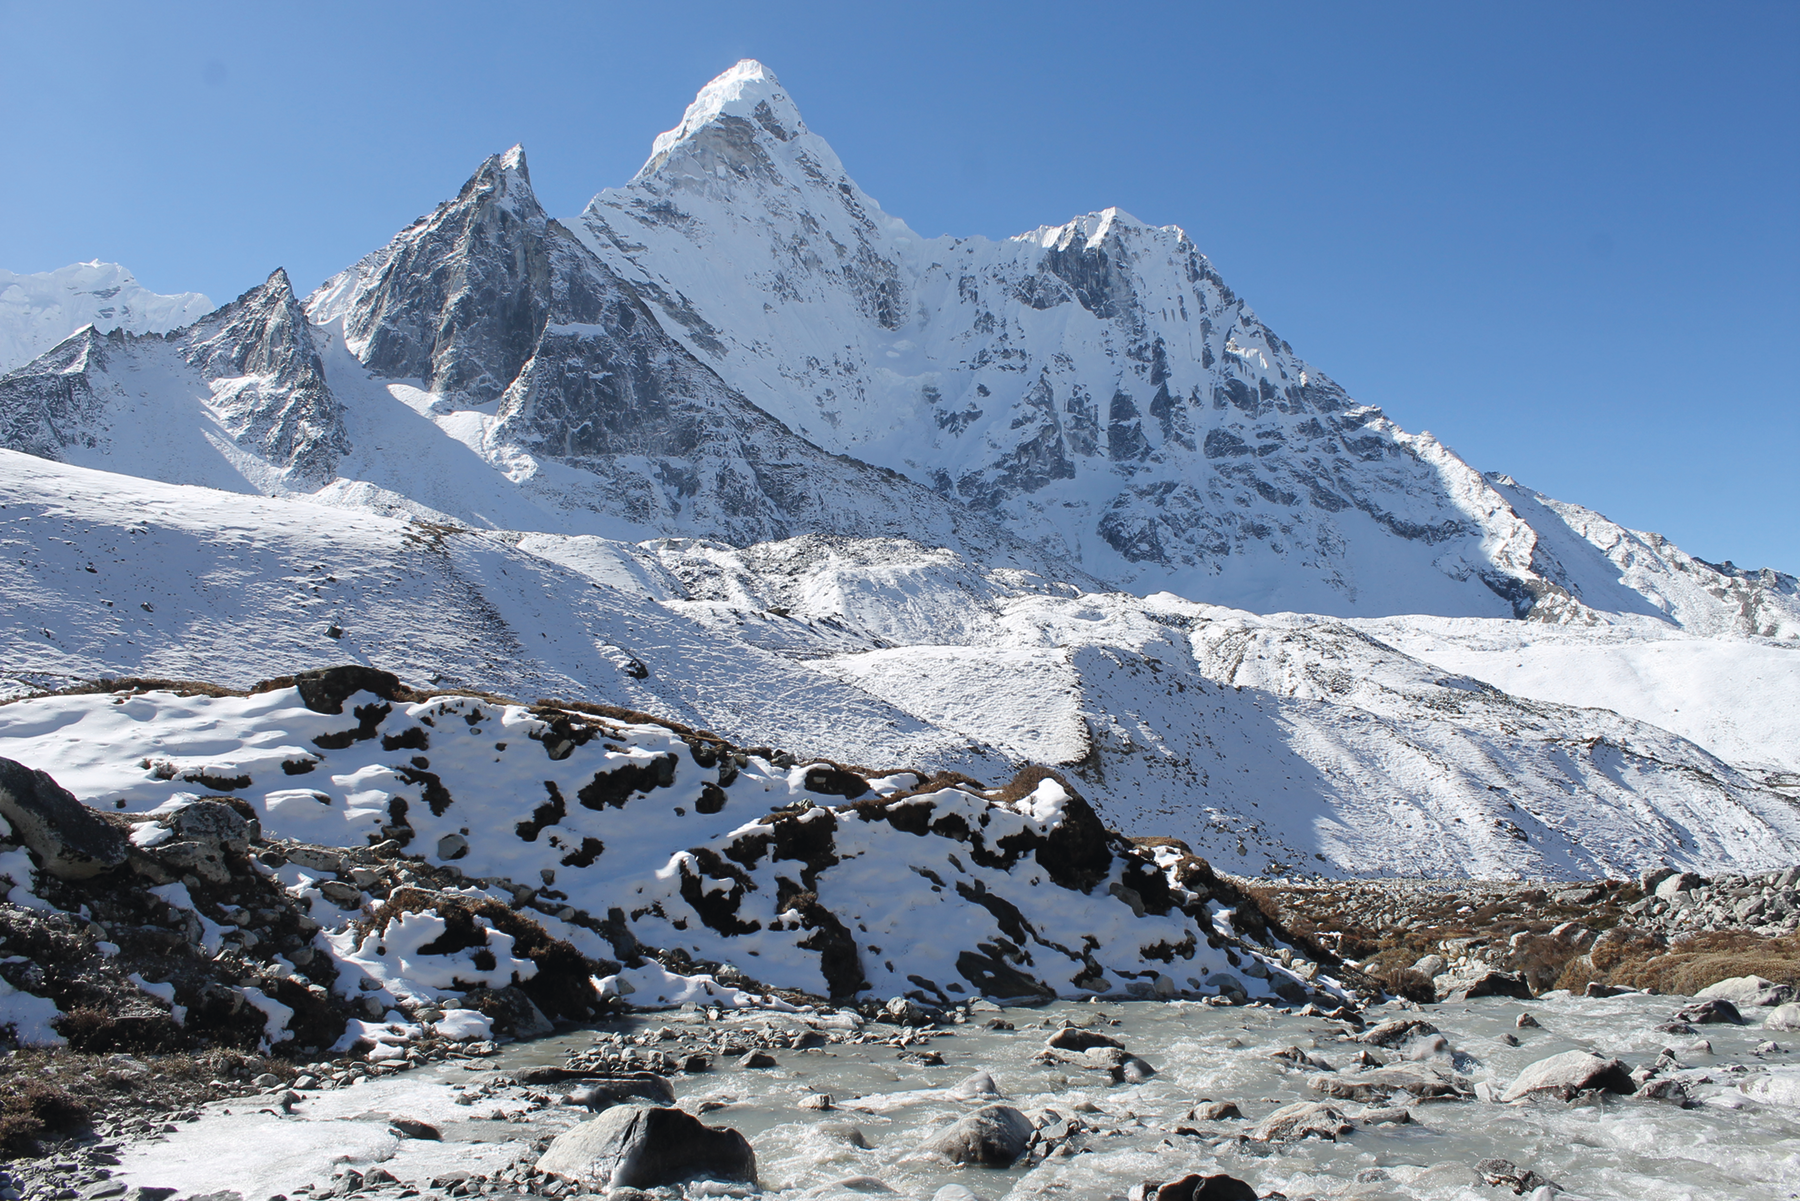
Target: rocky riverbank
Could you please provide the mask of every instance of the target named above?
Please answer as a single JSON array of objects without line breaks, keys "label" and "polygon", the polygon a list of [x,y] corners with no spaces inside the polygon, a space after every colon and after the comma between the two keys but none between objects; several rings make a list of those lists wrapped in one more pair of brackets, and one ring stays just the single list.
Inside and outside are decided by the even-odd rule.
[{"label": "rocky riverbank", "polygon": [[390,1069],[377,1065],[305,1065],[300,1074],[213,1101],[150,1135],[66,1147],[26,1169],[24,1195],[199,1198],[466,1197],[558,1198],[602,1193],[617,1198],[765,1195],[816,1200],[891,1195],[952,1201],[1080,1197],[1406,1198],[1700,1196],[1777,1197],[1800,1142],[1800,1069],[1774,1007],[1743,1008],[1643,993],[1587,998],[1556,992],[1525,1002],[1496,997],[1421,1007],[1402,1001],[1327,1014],[1257,1003],[1135,1002],[1003,1006],[981,1001],[934,1013],[906,1001],[861,1011],[818,1005],[760,1011],[688,1005],[498,1048],[494,1054]]}]

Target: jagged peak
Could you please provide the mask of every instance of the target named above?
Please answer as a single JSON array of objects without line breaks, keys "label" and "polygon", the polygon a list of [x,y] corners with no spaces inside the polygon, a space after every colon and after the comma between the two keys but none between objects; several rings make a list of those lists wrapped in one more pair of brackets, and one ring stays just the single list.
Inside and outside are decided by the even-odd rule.
[{"label": "jagged peak", "polygon": [[783,142],[809,132],[798,110],[773,73],[756,60],[747,58],[740,61],[705,85],[687,108],[678,126],[657,136],[641,176],[669,152],[695,133],[724,117],[738,117],[755,122]]},{"label": "jagged peak", "polygon": [[1061,226],[1046,225],[1016,236],[1012,240],[1036,244],[1046,249],[1069,250],[1079,242],[1085,249],[1098,249],[1111,235],[1128,231],[1163,232],[1185,240],[1185,232],[1175,225],[1159,227],[1151,226],[1119,208],[1115,206],[1077,217]]},{"label": "jagged peak", "polygon": [[485,158],[458,193],[457,204],[470,201],[497,203],[510,207],[536,207],[538,203],[531,185],[526,157],[522,144],[516,144],[509,149]]}]

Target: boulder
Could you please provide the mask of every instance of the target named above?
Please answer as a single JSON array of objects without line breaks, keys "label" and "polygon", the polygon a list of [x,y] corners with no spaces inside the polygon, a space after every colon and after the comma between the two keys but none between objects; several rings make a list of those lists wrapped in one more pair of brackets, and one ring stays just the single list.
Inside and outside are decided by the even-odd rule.
[{"label": "boulder", "polygon": [[429,1141],[441,1141],[441,1131],[435,1125],[415,1119],[405,1118],[397,1118],[390,1121],[390,1128],[402,1138]]},{"label": "boulder", "polygon": [[1616,1059],[1603,1059],[1586,1051],[1572,1050],[1529,1064],[1501,1096],[1502,1102],[1511,1102],[1534,1094],[1549,1093],[1567,1099],[1576,1093],[1594,1089],[1625,1094],[1635,1092],[1638,1086],[1623,1063]]},{"label": "boulder", "polygon": [[1034,1129],[1029,1119],[1018,1109],[1004,1105],[989,1105],[966,1115],[926,1144],[923,1150],[944,1155],[954,1163],[1002,1167],[1010,1166],[1026,1149]]},{"label": "boulder", "polygon": [[1289,1142],[1314,1137],[1335,1141],[1352,1130],[1352,1126],[1339,1111],[1327,1105],[1311,1102],[1298,1102],[1280,1107],[1250,1129],[1245,1137],[1258,1142]]},{"label": "boulder", "polygon": [[1463,1099],[1473,1096],[1473,1088],[1466,1079],[1429,1068],[1407,1067],[1385,1067],[1348,1074],[1321,1074],[1308,1079],[1308,1088],[1331,1098],[1364,1102],[1386,1102],[1394,1093],[1406,1093],[1420,1099]]},{"label": "boulder", "polygon": [[1356,1036],[1354,1041],[1372,1046],[1394,1047],[1417,1036],[1437,1034],[1439,1030],[1431,1023],[1418,1019],[1398,1019],[1383,1022]]},{"label": "boulder", "polygon": [[596,1111],[632,1101],[666,1106],[675,1104],[673,1088],[665,1077],[649,1072],[642,1072],[619,1075],[545,1066],[520,1071],[516,1077],[520,1084],[533,1087],[570,1083],[574,1085],[565,1098],[565,1103],[585,1106]]},{"label": "boulder", "polygon": [[1678,1010],[1670,1021],[1679,1023],[1708,1024],[1745,1024],[1745,1020],[1732,1002],[1714,997],[1704,1000],[1698,1000]]},{"label": "boulder", "polygon": [[1230,998],[1236,1003],[1241,1003],[1248,995],[1242,980],[1237,976],[1224,972],[1214,972],[1206,977],[1202,984],[1206,987],[1216,989],[1220,996]]},{"label": "boulder", "polygon": [[1796,1000],[1796,990],[1790,986],[1752,975],[1721,980],[1698,991],[1695,995],[1697,999],[1716,999],[1726,1001],[1738,1009],[1777,1006]]},{"label": "boulder", "polygon": [[[11,825],[17,837],[36,855],[44,870],[64,880],[88,879],[125,862],[131,849],[127,834],[78,800],[45,772],[31,769],[13,760],[0,758],[0,815]],[[28,886],[30,881],[14,881]]]},{"label": "boulder", "polygon": [[1515,1194],[1535,1193],[1540,1188],[1548,1187],[1556,1191],[1561,1191],[1561,1186],[1533,1171],[1520,1168],[1509,1160],[1494,1158],[1479,1161],[1475,1168],[1476,1173],[1482,1182],[1490,1186],[1510,1188]]},{"label": "boulder", "polygon": [[[328,714],[342,714],[344,702],[355,693],[365,691],[387,700],[400,699],[405,691],[397,677],[390,673],[363,665],[352,664],[295,673],[293,681],[303,705],[311,711]],[[260,691],[265,686],[259,685],[256,690]]]},{"label": "boulder", "polygon": [[1448,968],[1448,962],[1443,956],[1433,953],[1421,957],[1411,965],[1411,970],[1416,971],[1429,978],[1443,974]]},{"label": "boulder", "polygon": [[1790,1031],[1800,1031],[1800,1003],[1790,1002],[1774,1007],[1765,1019],[1763,1025],[1768,1029]]},{"label": "boulder", "polygon": [[1072,1027],[1065,1027],[1052,1035],[1046,1044],[1047,1048],[1077,1053],[1082,1053],[1094,1048],[1122,1048],[1123,1044],[1116,1039],[1095,1031]]},{"label": "boulder", "polygon": [[213,800],[200,800],[179,809],[165,821],[177,838],[213,845],[240,854],[247,851],[249,843],[260,838],[260,823],[245,818],[230,804]]},{"label": "boulder", "polygon": [[629,1188],[648,1189],[702,1179],[756,1184],[756,1160],[751,1146],[737,1130],[710,1127],[681,1110],[670,1107],[617,1106],[557,1136],[536,1163],[538,1171],[573,1181],[618,1189]]},{"label": "boulder", "polygon": [[1478,969],[1471,973],[1454,975],[1444,980],[1438,987],[1439,1001],[1466,1000],[1495,996],[1529,1000],[1533,995],[1522,973],[1500,971],[1491,969]]},{"label": "boulder", "polygon": [[1636,990],[1625,987],[1606,984],[1596,981],[1588,981],[1584,991],[1584,997],[1601,999],[1630,994]]},{"label": "boulder", "polygon": [[1356,1117],[1364,1126],[1413,1124],[1414,1120],[1409,1110],[1404,1107],[1373,1107],[1365,1109]]},{"label": "boulder", "polygon": [[329,873],[335,875],[345,871],[348,863],[346,856],[340,851],[314,846],[301,845],[283,848],[288,862],[308,870]]},{"label": "boulder", "polygon": [[477,988],[465,994],[463,1000],[465,1007],[478,1011],[492,1020],[492,1032],[497,1036],[520,1039],[540,1037],[554,1032],[554,1025],[529,996],[516,986],[510,985],[499,989]]},{"label": "boulder", "polygon": [[1207,1101],[1196,1105],[1185,1114],[1186,1120],[1205,1121],[1218,1121],[1244,1118],[1235,1102]]},{"label": "boulder", "polygon": [[955,1097],[967,1099],[1002,1095],[993,1077],[987,1071],[978,1071],[952,1087],[951,1092]]},{"label": "boulder", "polygon": [[1140,1201],[1257,1201],[1258,1195],[1254,1187],[1239,1179],[1223,1174],[1204,1175],[1192,1173],[1176,1181],[1165,1183],[1146,1181],[1132,1190],[1129,1196]]},{"label": "boulder", "polygon": [[1653,895],[1664,900],[1672,900],[1678,892],[1697,890],[1705,884],[1705,880],[1692,872],[1680,872],[1664,878],[1655,885]]}]

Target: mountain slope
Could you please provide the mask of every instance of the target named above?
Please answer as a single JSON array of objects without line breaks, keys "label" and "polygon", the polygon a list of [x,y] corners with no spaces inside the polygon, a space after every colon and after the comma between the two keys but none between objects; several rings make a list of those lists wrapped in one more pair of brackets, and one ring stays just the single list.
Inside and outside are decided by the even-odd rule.
[{"label": "mountain slope", "polygon": [[[1800,856],[1800,807],[1766,782],[1663,730],[1605,711],[1523,700],[1412,658],[1343,624],[1314,618],[1266,618],[1163,596],[1094,593],[909,542],[810,537],[743,548],[685,538],[630,545],[592,537],[465,530],[271,498],[152,484],[0,451],[0,660],[19,691],[101,674],[215,679],[230,686],[348,659],[394,668],[424,683],[609,702],[673,717],[740,742],[880,767],[960,771],[996,783],[1027,762],[1060,766],[1115,827],[1182,839],[1224,869],[1245,871],[1562,877],[1627,872],[1664,860],[1700,870],[1782,864]],[[1730,694],[1714,707],[1749,717],[1793,692],[1776,680],[1773,695]]]},{"label": "mountain slope", "polygon": [[[587,243],[658,308],[668,329],[756,403],[819,444],[895,469],[987,513],[1108,582],[1257,609],[1372,615],[1405,612],[1586,620],[1588,608],[1574,598],[1592,562],[1573,564],[1559,523],[1552,552],[1540,534],[1541,514],[1474,470],[1428,434],[1409,434],[1350,397],[1259,321],[1178,227],[1152,228],[1113,208],[997,243],[981,238],[921,238],[859,189],[768,70],[747,59],[708,84],[628,186],[599,192],[577,226]],[[1740,618],[1736,601],[1660,609],[1675,620],[1736,629],[1800,629],[1793,590],[1711,573],[1700,590],[1753,593],[1761,616]],[[1630,571],[1612,589],[1587,589],[1601,609],[1647,610]]]},{"label": "mountain slope", "polygon": [[103,334],[121,329],[129,333],[161,333],[192,322],[213,309],[212,302],[199,293],[160,295],[143,288],[129,271],[118,264],[95,262],[73,264],[47,273],[20,274],[0,269],[0,374],[24,364],[91,323]]}]

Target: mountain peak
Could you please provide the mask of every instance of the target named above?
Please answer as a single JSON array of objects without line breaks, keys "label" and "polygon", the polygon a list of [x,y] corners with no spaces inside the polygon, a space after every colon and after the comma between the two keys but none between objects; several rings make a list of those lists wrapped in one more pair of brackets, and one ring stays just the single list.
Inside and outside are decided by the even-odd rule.
[{"label": "mountain peak", "polygon": [[755,59],[743,59],[705,85],[685,111],[682,121],[677,127],[658,135],[654,142],[649,162],[653,163],[697,131],[725,117],[737,117],[753,121],[783,142],[808,131],[797,108],[772,72]]},{"label": "mountain peak", "polygon": [[[1058,226],[1042,226],[1027,233],[1015,236],[1012,240],[1036,244],[1046,249],[1067,250],[1079,245],[1087,249],[1098,249],[1110,235],[1118,231],[1142,231],[1154,228],[1115,206],[1084,215]],[[1181,232],[1175,227],[1162,227],[1174,232]]]}]

